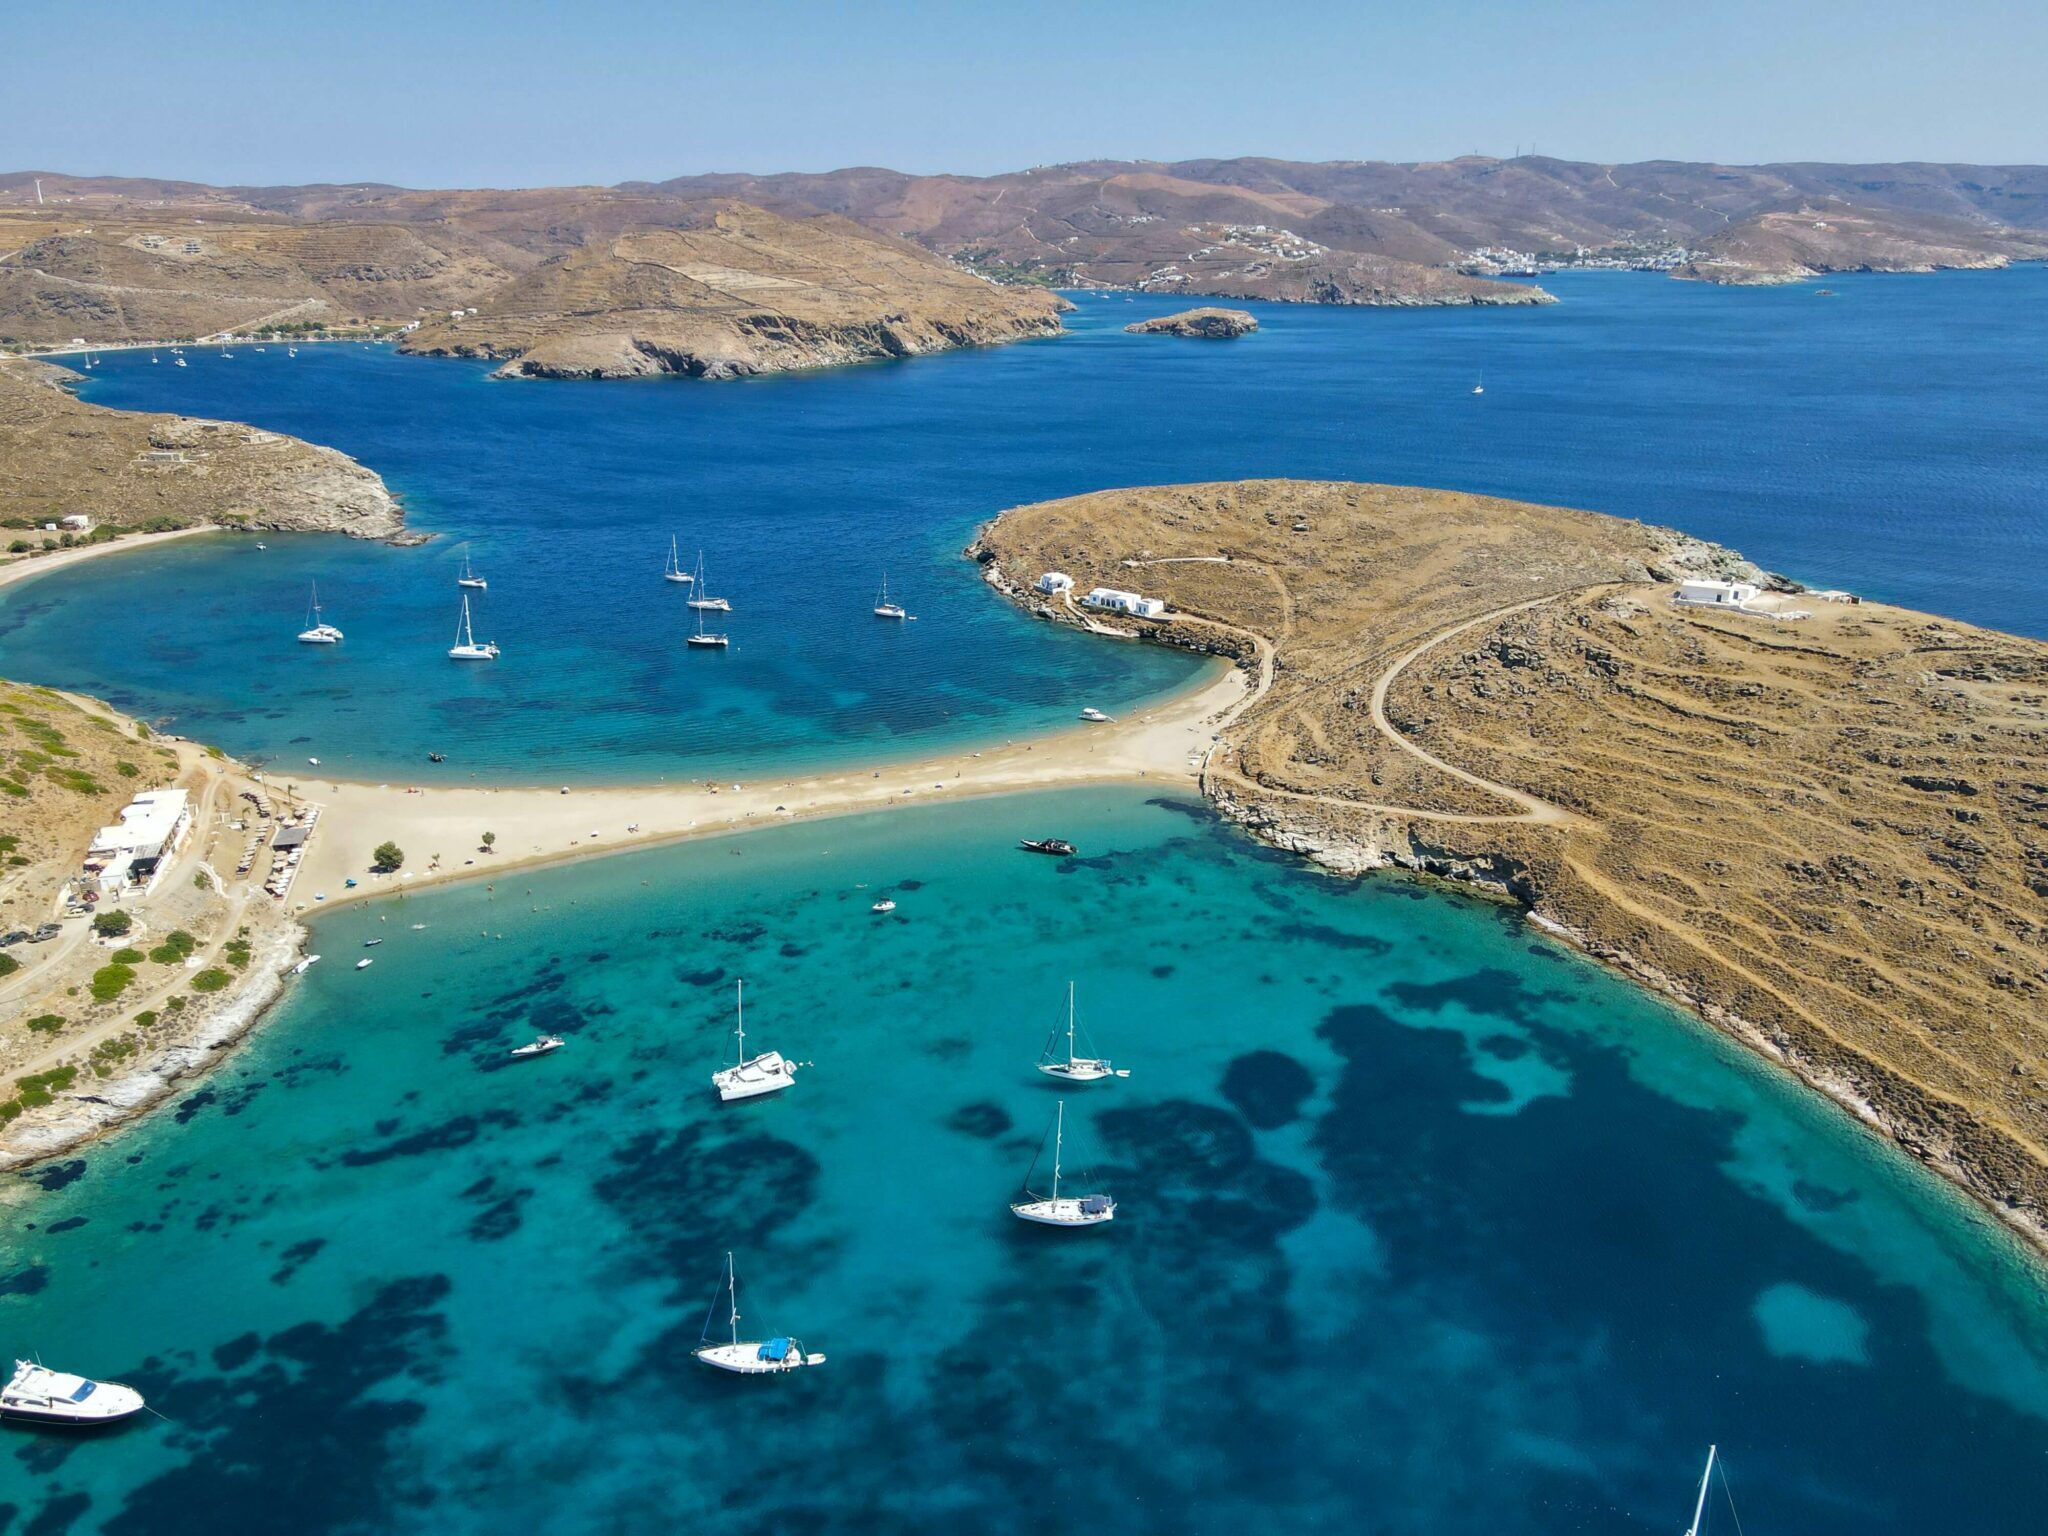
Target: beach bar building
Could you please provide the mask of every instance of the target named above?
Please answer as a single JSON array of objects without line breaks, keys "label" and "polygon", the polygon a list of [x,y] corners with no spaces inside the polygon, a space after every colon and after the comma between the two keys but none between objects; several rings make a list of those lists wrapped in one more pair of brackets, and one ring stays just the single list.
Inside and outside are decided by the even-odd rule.
[{"label": "beach bar building", "polygon": [[87,871],[96,877],[102,897],[117,899],[133,887],[147,895],[189,835],[193,820],[186,790],[172,787],[138,794],[122,811],[118,822],[95,833],[88,854]]},{"label": "beach bar building", "polygon": [[1157,622],[1163,622],[1169,617],[1164,601],[1124,590],[1098,587],[1081,599],[1082,605],[1089,608]]}]

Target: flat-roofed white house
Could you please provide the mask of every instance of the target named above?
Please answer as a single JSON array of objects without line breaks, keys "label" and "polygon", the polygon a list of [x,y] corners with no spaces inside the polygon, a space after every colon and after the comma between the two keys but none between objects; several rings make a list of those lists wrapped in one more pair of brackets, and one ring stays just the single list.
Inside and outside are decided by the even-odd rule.
[{"label": "flat-roofed white house", "polygon": [[1163,600],[1148,598],[1134,592],[1098,587],[1080,600],[1083,606],[1102,611],[1114,612],[1137,618],[1163,622],[1168,616],[1166,605]]},{"label": "flat-roofed white house", "polygon": [[149,892],[182,845],[193,823],[187,792],[181,788],[152,790],[138,795],[122,810],[118,823],[100,829],[93,838],[88,855],[88,868],[97,866],[97,880],[103,897],[118,897],[132,887],[140,887],[142,895]]},{"label": "flat-roofed white house", "polygon": [[1075,584],[1073,578],[1064,572],[1049,571],[1042,574],[1036,582],[1036,589],[1042,594],[1056,596],[1070,592]]},{"label": "flat-roofed white house", "polygon": [[1760,596],[1760,588],[1753,583],[1698,579],[1682,581],[1672,601],[1680,604],[1741,609]]}]

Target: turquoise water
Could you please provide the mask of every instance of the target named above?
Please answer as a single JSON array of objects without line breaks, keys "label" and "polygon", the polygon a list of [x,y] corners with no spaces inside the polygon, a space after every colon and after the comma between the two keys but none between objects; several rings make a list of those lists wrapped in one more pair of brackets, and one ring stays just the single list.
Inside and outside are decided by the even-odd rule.
[{"label": "turquoise water", "polygon": [[[1022,620],[981,588],[957,553],[977,524],[1007,505],[1109,485],[1265,475],[1353,477],[1451,486],[1645,517],[1728,542],[1792,574],[2020,632],[2048,635],[2040,591],[2048,565],[2048,268],[1831,281],[1832,299],[1810,286],[1736,293],[1628,274],[1562,274],[1550,281],[1566,302],[1526,314],[1257,306],[1263,332],[1229,346],[1125,336],[1120,327],[1168,301],[1085,297],[1064,338],[895,364],[716,386],[670,381],[594,386],[491,383],[483,367],[351,346],[190,353],[186,370],[112,353],[90,379],[91,399],[249,420],[338,446],[384,474],[439,543],[406,552],[330,539],[223,540],[93,564],[12,590],[0,606],[0,673],[78,687],[253,757],[321,759],[342,776],[417,775],[428,750],[447,752],[446,772],[495,780],[646,779],[916,751],[1066,721],[1085,701],[1114,707],[1189,678],[1185,657],[1114,650]],[[682,592],[658,579],[671,532],[735,602],[730,655],[683,651]],[[491,579],[478,621],[507,654],[492,668],[449,663],[461,539]],[[295,645],[314,576],[348,642],[333,651]],[[892,627],[869,615],[882,567],[920,621]]]},{"label": "turquoise water", "polygon": [[[1191,803],[1097,790],[929,808],[770,830],[333,912],[316,929],[324,960],[218,1078],[135,1131],[20,1182],[0,1287],[0,1330],[15,1347],[136,1382],[168,1418],[89,1442],[0,1432],[7,1531],[1138,1532],[1665,1533],[1683,1529],[1705,1444],[1718,1440],[1751,1531],[2032,1533],[2048,1495],[2048,1300],[2011,1245],[1919,1171],[1722,1041],[1496,912],[1393,882],[1339,883],[1250,844]],[[1059,1094],[1030,1067],[1072,976],[1096,1040],[1134,1075],[1067,1096],[1078,1141],[1122,1209],[1111,1227],[1077,1235],[1026,1228],[1005,1213]],[[830,1363],[790,1380],[736,1381],[689,1360],[725,1248],[737,1249],[748,1320],[797,1332]],[[748,979],[750,1040],[816,1063],[778,1100],[721,1108],[708,1089],[737,976]],[[1070,864],[1010,852],[1014,835],[1056,829],[1083,849]],[[510,1068],[501,1051],[543,1029],[569,1037],[556,1057]]]}]

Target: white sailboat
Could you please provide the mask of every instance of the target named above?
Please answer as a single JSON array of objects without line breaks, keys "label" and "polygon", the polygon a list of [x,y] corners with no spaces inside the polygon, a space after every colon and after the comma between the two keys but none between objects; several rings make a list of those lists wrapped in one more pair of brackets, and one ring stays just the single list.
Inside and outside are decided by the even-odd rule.
[{"label": "white sailboat", "polygon": [[1038,1224],[1061,1227],[1083,1227],[1104,1224],[1114,1219],[1117,1205],[1112,1197],[1099,1192],[1078,1196],[1062,1196],[1059,1189],[1063,1172],[1064,1103],[1057,1105],[1054,1132],[1054,1157],[1050,1196],[1039,1196],[1031,1187],[1029,1169],[1022,1189],[1023,1199],[1011,1202],[1010,1209],[1020,1219]]},{"label": "white sailboat", "polygon": [[319,645],[330,645],[338,643],[344,639],[343,632],[336,626],[323,622],[321,618],[322,609],[317,597],[317,581],[312,588],[307,627],[296,636],[300,643]]},{"label": "white sailboat", "polygon": [[78,1428],[113,1423],[138,1413],[146,1406],[142,1395],[131,1387],[52,1370],[32,1361],[16,1360],[13,1376],[0,1391],[0,1419],[13,1418]]},{"label": "white sailboat", "polygon": [[725,648],[729,646],[729,636],[722,631],[707,631],[704,625],[704,612],[702,607],[693,602],[691,606],[698,609],[695,616],[696,628],[694,632],[686,636],[686,644],[691,647],[704,648]]},{"label": "white sailboat", "polygon": [[669,582],[690,585],[694,585],[694,577],[692,573],[681,570],[676,539],[672,536],[671,545],[664,571],[664,579]]},{"label": "white sailboat", "polygon": [[1481,395],[1485,392],[1482,373],[1471,392],[1474,395]]},{"label": "white sailboat", "polygon": [[751,1057],[746,1054],[744,1036],[744,981],[737,985],[737,1064],[714,1073],[711,1082],[723,1103],[765,1095],[793,1086],[795,1066],[778,1052],[763,1052]]},{"label": "white sailboat", "polygon": [[458,576],[458,587],[479,590],[487,590],[487,581],[476,574],[465,544],[462,568]]},{"label": "white sailboat", "polygon": [[[773,1374],[824,1364],[825,1354],[805,1351],[799,1339],[781,1335],[764,1340],[741,1340],[739,1336],[735,1268],[732,1254],[728,1251],[726,1272],[708,1310],[695,1358],[712,1367],[738,1374]],[[721,1297],[727,1298],[729,1340],[714,1343],[711,1330]]]},{"label": "white sailboat", "polygon": [[457,641],[447,653],[452,659],[465,660],[496,660],[500,654],[499,648],[493,641],[478,646],[473,637],[469,602],[466,593],[461,600],[461,617],[457,634]]},{"label": "white sailboat", "polygon": [[1065,1054],[1063,1058],[1057,1054],[1057,1045],[1062,1033],[1057,1024],[1047,1040],[1037,1065],[1039,1071],[1062,1081],[1079,1083],[1092,1082],[1114,1077],[1128,1078],[1129,1069],[1114,1069],[1109,1059],[1078,1055],[1076,1046],[1078,1026],[1076,1017],[1074,984],[1070,981],[1068,990],[1067,1013],[1064,1030]]},{"label": "white sailboat", "polygon": [[879,618],[895,620],[905,620],[908,616],[903,606],[891,600],[888,591],[886,572],[882,576],[881,587],[873,609],[874,615]]},{"label": "white sailboat", "polygon": [[703,555],[700,550],[695,573],[691,579],[694,590],[688,604],[692,609],[731,612],[731,604],[726,598],[706,595],[703,573],[704,569]]}]

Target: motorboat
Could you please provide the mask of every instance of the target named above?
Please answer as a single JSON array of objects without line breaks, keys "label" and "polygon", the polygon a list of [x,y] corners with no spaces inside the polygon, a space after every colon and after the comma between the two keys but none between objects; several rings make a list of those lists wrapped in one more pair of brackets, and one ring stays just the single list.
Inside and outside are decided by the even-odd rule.
[{"label": "motorboat", "polygon": [[380,945],[384,942],[383,938],[379,937],[363,941],[363,947],[367,948]]},{"label": "motorboat", "polygon": [[763,1052],[750,1057],[745,1052],[744,1031],[744,981],[737,983],[736,1024],[737,1063],[713,1073],[711,1081],[722,1102],[729,1102],[766,1095],[793,1086],[795,1066],[778,1052]]},{"label": "motorboat", "polygon": [[89,1427],[116,1423],[141,1411],[146,1406],[142,1395],[131,1387],[49,1369],[34,1361],[16,1360],[13,1376],[0,1392],[0,1419],[13,1418],[54,1425]]},{"label": "motorboat", "polygon": [[692,609],[726,612],[731,611],[731,604],[726,598],[707,595],[705,588],[703,555],[701,549],[695,572],[689,579],[693,586],[693,594],[688,600],[688,604]]},{"label": "motorboat", "polygon": [[881,586],[873,608],[874,615],[879,618],[891,620],[905,620],[909,617],[904,607],[890,598],[887,583],[886,572],[883,572]]},{"label": "motorboat", "polygon": [[887,914],[896,910],[897,904],[891,899],[885,897],[873,903],[870,910],[876,914]]},{"label": "motorboat", "polygon": [[1022,850],[1051,856],[1066,857],[1075,855],[1077,850],[1074,845],[1064,839],[1054,838],[1045,839],[1020,839],[1019,845]]},{"label": "motorboat", "polygon": [[561,1048],[565,1042],[560,1036],[544,1035],[527,1044],[513,1048],[508,1053],[512,1060],[522,1060],[549,1054]]},{"label": "motorboat", "polygon": [[319,962],[322,957],[317,953],[303,958],[291,967],[291,974],[298,975],[304,975],[314,964]]},{"label": "motorboat", "polygon": [[427,755],[430,762],[437,763],[441,763],[446,761],[446,754],[438,752],[429,752]]},{"label": "motorboat", "polygon": [[1091,706],[1082,709],[1079,718],[1084,721],[1092,723],[1113,723],[1112,718],[1100,710]]},{"label": "motorboat", "polygon": [[[734,1256],[729,1252],[724,1276],[708,1310],[699,1345],[692,1353],[703,1364],[735,1374],[773,1374],[825,1364],[825,1354],[806,1351],[799,1340],[788,1336],[777,1336],[762,1340],[742,1340],[739,1336]],[[728,1302],[728,1340],[714,1343],[710,1330],[722,1295]]]},{"label": "motorboat", "polygon": [[682,570],[680,566],[676,539],[672,536],[671,545],[664,571],[664,581],[687,585],[694,585],[694,575],[690,572]]},{"label": "motorboat", "polygon": [[[1077,1052],[1077,1024],[1074,983],[1069,982],[1064,1030],[1056,1023],[1043,1048],[1037,1066],[1040,1072],[1064,1082],[1083,1083],[1130,1076],[1128,1069],[1115,1069],[1107,1058],[1082,1055]],[[1057,1048],[1063,1032],[1065,1049],[1063,1057]]]},{"label": "motorboat", "polygon": [[358,960],[354,968],[359,971],[368,968],[374,963],[372,958],[365,957]]},{"label": "motorboat", "polygon": [[467,660],[496,660],[501,653],[494,641],[479,645],[473,639],[469,602],[466,593],[462,599],[461,618],[456,642],[447,653],[452,659]]},{"label": "motorboat", "polygon": [[[1114,1219],[1117,1204],[1112,1197],[1100,1192],[1077,1196],[1061,1194],[1064,1129],[1064,1100],[1057,1106],[1054,1125],[1048,1128],[1054,1152],[1050,1195],[1041,1196],[1032,1189],[1031,1179],[1038,1161],[1035,1155],[1021,1192],[1024,1198],[1010,1203],[1011,1212],[1020,1219],[1037,1224],[1067,1228],[1078,1228],[1106,1224]],[[1039,1155],[1045,1150],[1041,1140]]]}]

